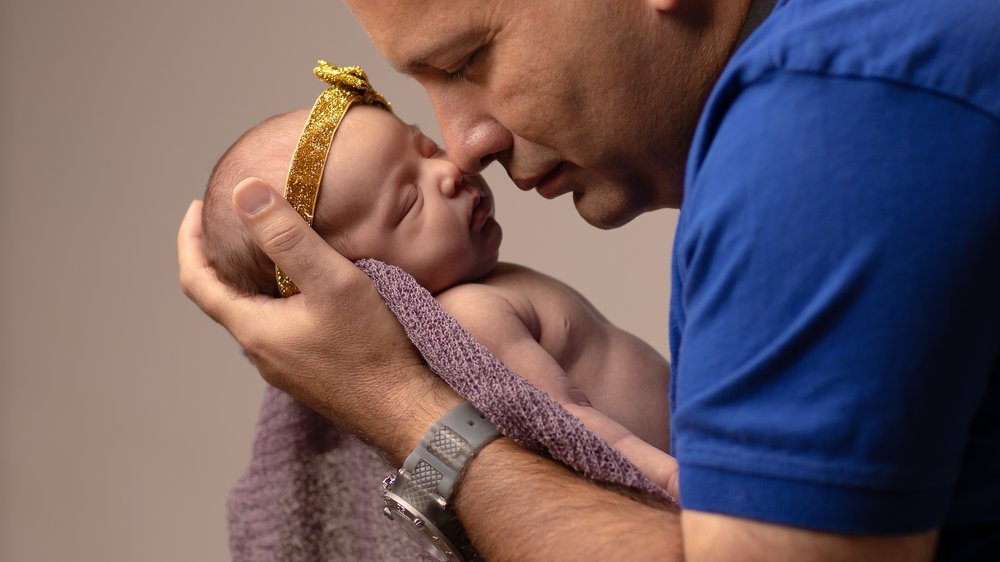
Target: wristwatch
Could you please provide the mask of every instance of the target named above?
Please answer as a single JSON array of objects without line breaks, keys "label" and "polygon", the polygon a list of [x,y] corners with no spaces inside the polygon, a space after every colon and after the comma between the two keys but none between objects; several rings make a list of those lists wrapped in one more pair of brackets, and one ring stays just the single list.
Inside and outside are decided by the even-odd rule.
[{"label": "wristwatch", "polygon": [[500,435],[495,426],[480,412],[467,402],[463,401],[434,423],[405,461],[403,467],[383,480],[382,485],[385,516],[400,523],[404,530],[412,537],[434,558],[442,562],[463,562],[476,556],[450,503],[451,494],[466,464],[481,448]]}]

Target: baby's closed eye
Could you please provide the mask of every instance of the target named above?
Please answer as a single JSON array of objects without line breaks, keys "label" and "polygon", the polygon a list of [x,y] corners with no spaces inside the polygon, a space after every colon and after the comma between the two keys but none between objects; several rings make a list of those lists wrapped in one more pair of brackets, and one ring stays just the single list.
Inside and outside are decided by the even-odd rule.
[{"label": "baby's closed eye", "polygon": [[419,190],[415,184],[410,184],[405,188],[404,188],[402,196],[400,198],[400,211],[396,223],[398,225],[416,208],[420,198]]}]

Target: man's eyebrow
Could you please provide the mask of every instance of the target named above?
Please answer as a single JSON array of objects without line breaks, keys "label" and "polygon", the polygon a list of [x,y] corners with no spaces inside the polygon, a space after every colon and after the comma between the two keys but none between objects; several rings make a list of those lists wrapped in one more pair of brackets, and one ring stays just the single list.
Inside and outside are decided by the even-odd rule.
[{"label": "man's eyebrow", "polygon": [[389,61],[392,68],[398,73],[409,76],[413,76],[419,73],[419,67],[424,64],[412,61],[399,62],[393,61]]},{"label": "man's eyebrow", "polygon": [[395,62],[392,63],[393,68],[400,73],[409,76],[417,76],[426,72],[434,68],[428,61],[438,53],[440,48],[437,50],[429,49],[413,56],[410,58],[399,63]]},{"label": "man's eyebrow", "polygon": [[386,58],[392,67],[398,72],[405,75],[414,75],[429,68],[428,59],[440,50],[444,46],[439,43],[416,46],[409,50],[413,51],[401,59],[395,56],[387,56]]}]

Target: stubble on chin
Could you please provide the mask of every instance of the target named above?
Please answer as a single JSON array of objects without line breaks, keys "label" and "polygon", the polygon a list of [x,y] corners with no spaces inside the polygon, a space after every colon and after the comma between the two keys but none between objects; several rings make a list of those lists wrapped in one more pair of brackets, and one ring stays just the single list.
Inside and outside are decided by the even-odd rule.
[{"label": "stubble on chin", "polygon": [[578,214],[590,225],[603,230],[608,230],[618,228],[630,222],[646,210],[642,204],[629,199],[625,194],[608,190],[592,190],[587,192],[573,191],[573,202]]}]

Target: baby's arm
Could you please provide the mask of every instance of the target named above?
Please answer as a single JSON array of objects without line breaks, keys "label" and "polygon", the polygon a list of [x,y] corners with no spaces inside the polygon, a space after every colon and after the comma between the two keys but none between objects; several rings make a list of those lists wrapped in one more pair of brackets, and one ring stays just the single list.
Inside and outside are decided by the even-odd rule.
[{"label": "baby's arm", "polygon": [[530,308],[513,293],[494,287],[476,284],[456,286],[436,296],[440,303],[456,320],[512,370],[547,393],[580,420],[587,427],[612,445],[649,477],[676,497],[678,493],[676,481],[676,461],[666,453],[640,439],[625,427],[594,408],[581,390],[573,384],[557,361],[550,356],[536,340],[530,329]]}]

